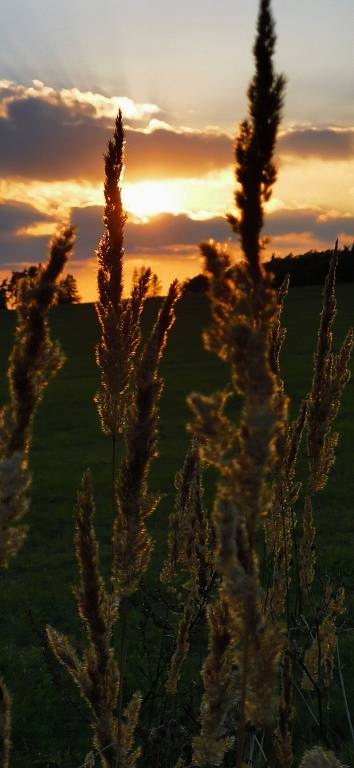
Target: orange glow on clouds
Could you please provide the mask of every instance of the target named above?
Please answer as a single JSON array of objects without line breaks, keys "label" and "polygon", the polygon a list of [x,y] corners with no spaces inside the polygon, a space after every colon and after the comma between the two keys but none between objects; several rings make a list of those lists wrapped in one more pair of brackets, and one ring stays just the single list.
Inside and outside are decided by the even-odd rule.
[{"label": "orange glow on clouds", "polygon": [[32,206],[41,213],[55,217],[58,222],[69,217],[71,209],[77,207],[84,207],[92,205],[103,205],[103,183],[94,184],[84,181],[69,181],[61,182],[0,180],[0,201],[15,201]]},{"label": "orange glow on clouds", "polygon": [[[133,183],[123,181],[122,190],[123,203],[130,214],[139,218],[148,218],[158,213],[186,213],[194,217],[205,218],[224,213],[232,207],[233,197],[233,176],[231,171],[214,172],[202,178],[157,180],[151,179]],[[87,181],[73,180],[60,182],[0,180],[0,201],[16,201],[33,206],[39,212],[53,216],[60,220],[68,217],[72,208],[104,204],[103,183],[92,183]]]}]

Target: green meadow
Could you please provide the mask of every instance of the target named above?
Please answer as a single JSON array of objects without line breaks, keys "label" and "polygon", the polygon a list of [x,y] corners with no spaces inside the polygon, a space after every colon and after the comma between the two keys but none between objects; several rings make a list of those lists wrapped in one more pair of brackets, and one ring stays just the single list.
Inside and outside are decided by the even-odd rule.
[{"label": "green meadow", "polygon": [[[24,548],[6,573],[1,573],[0,614],[0,669],[11,691],[13,700],[13,766],[79,766],[89,745],[86,710],[74,688],[56,668],[55,661],[51,672],[42,649],[42,632],[47,623],[72,636],[80,635],[72,591],[76,578],[76,566],[72,543],[73,529],[73,504],[82,473],[88,466],[92,470],[97,508],[96,519],[104,568],[109,561],[111,511],[111,449],[109,440],[101,434],[93,398],[98,385],[98,371],[94,360],[97,331],[94,305],[85,304],[77,306],[63,306],[52,311],[50,320],[52,336],[60,341],[67,360],[58,376],[50,384],[36,416],[31,461],[33,480],[28,536]],[[165,384],[161,407],[160,430],[160,454],[153,467],[151,487],[162,494],[162,500],[150,526],[156,540],[155,557],[146,580],[146,588],[152,595],[157,587],[158,573],[165,546],[169,513],[174,503],[174,475],[181,465],[188,443],[187,424],[190,418],[186,397],[192,391],[211,392],[226,381],[226,370],[215,357],[202,349],[201,334],[208,322],[208,308],[204,296],[188,295],[179,304],[176,321],[162,366]],[[326,489],[316,497],[315,509],[318,532],[319,569],[323,583],[330,577],[334,584],[343,584],[347,593],[348,611],[342,622],[339,638],[349,705],[354,710],[354,484],[353,457],[354,431],[354,378],[346,390],[337,424],[340,437],[336,464]],[[284,321],[288,331],[282,355],[282,371],[294,415],[301,399],[309,390],[321,301],[321,287],[292,288],[287,300]],[[346,757],[345,744],[349,742],[349,733],[338,685],[328,705],[334,744]],[[339,343],[346,330],[354,321],[354,285],[339,285],[337,289],[338,309],[335,331]],[[139,667],[139,599],[137,595],[134,606],[129,639],[131,666],[129,684],[133,688],[146,685]],[[1,402],[6,399],[6,368],[15,321],[15,313],[3,311],[0,317]],[[144,318],[145,328],[151,324],[159,303],[157,298],[148,302]],[[212,501],[212,481],[207,472],[205,504],[210,508]],[[306,458],[304,450],[299,463],[299,475],[306,479]],[[311,718],[304,718],[304,729],[312,729]]]}]

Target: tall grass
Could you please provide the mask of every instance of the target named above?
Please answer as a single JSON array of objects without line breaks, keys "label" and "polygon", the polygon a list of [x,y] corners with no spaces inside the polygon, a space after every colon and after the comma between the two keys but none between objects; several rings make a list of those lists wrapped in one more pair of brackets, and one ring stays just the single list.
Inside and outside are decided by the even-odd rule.
[{"label": "tall grass", "polygon": [[[29,507],[28,493],[31,482],[29,459],[34,415],[49,381],[60,368],[64,360],[59,345],[50,339],[48,321],[48,312],[54,301],[57,282],[74,245],[74,230],[70,227],[63,227],[51,242],[48,262],[33,279],[23,280],[20,286],[17,307],[17,321],[14,345],[10,356],[8,370],[9,402],[1,408],[0,419],[0,567],[5,568],[20,549],[26,536],[27,528],[21,523]],[[11,705],[9,693],[4,682],[0,679],[0,765],[5,768],[9,765],[11,724]]]},{"label": "tall grass", "polygon": [[[333,678],[338,618],[344,610],[344,592],[328,582],[323,590],[317,569],[314,508],[334,462],[338,437],[333,427],[347,380],[354,335],[351,330],[337,353],[331,332],[336,310],[335,294],[336,248],[325,285],[312,384],[293,422],[289,417],[289,401],[281,375],[280,356],[285,334],[281,319],[289,281],[277,291],[262,262],[264,209],[271,196],[277,173],[273,158],[283,105],[284,78],[274,72],[275,33],[270,0],[261,0],[254,49],[255,72],[248,91],[249,115],[241,124],[235,143],[236,213],[227,215],[233,232],[241,241],[243,261],[233,263],[226,248],[211,241],[202,244],[212,321],[203,343],[228,365],[228,386],[212,395],[190,394],[192,440],[176,484],[176,505],[170,516],[166,557],[161,572],[165,617],[161,620],[150,605],[150,616],[160,632],[157,672],[149,694],[128,691],[128,632],[136,597],[146,596],[144,581],[155,547],[148,523],[160,500],[149,491],[150,468],[158,452],[159,404],[163,385],[160,364],[174,319],[180,289],[174,280],[149,333],[142,337],[141,317],[151,278],[150,270],[143,270],[127,298],[123,298],[125,214],[121,196],[121,180],[124,163],[124,126],[120,112],[105,157],[104,233],[98,247],[98,291],[97,314],[100,334],[96,352],[101,382],[96,400],[101,428],[111,444],[111,562],[109,580],[103,578],[95,519],[93,484],[89,470],[84,475],[76,501],[74,542],[78,569],[76,607],[85,640],[76,647],[70,638],[51,626],[46,629],[50,650],[75,683],[87,706],[93,742],[84,764],[93,767],[97,759],[103,768],[133,768],[139,763],[159,768],[271,766],[275,768],[337,768],[341,765],[330,750],[336,745],[327,715],[327,697]],[[1,436],[1,553],[4,565],[16,553],[26,532],[15,524],[25,512],[28,483],[28,457],[34,412],[48,379],[58,369],[62,358],[48,337],[47,314],[53,295],[53,285],[72,246],[73,232],[67,228],[53,243],[49,264],[34,285],[24,286],[19,307],[19,326],[9,370],[10,404],[3,409]],[[5,684],[0,685],[0,768],[8,768],[10,752],[10,702]],[[186,666],[198,693],[191,729],[187,730],[177,694]],[[298,744],[302,707],[314,718],[318,746]],[[206,510],[203,495],[203,471],[212,465],[217,478],[212,514]],[[306,435],[308,477],[302,488],[297,478],[297,459]],[[205,656],[199,676],[192,664],[196,632],[200,652]],[[167,634],[170,654],[165,664]],[[153,703],[147,716],[147,699]]]}]

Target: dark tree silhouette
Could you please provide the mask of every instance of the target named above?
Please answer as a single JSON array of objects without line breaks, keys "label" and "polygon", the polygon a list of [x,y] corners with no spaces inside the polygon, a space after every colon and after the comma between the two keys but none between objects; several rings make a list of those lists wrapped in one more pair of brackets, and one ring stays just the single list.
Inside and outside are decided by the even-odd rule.
[{"label": "dark tree silhouette", "polygon": [[56,302],[59,304],[70,304],[79,303],[81,300],[78,290],[77,286],[77,282],[74,276],[69,273],[65,278],[58,283],[56,295]]}]

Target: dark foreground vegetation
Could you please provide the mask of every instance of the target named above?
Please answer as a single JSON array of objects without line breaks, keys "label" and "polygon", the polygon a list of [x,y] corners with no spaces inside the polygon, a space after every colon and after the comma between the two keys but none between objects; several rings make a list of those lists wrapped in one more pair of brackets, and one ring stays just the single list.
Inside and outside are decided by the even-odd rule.
[{"label": "dark foreground vegetation", "polygon": [[[254,49],[255,71],[248,90],[248,117],[241,123],[235,144],[236,215],[227,215],[231,230],[239,239],[244,259],[235,265],[226,248],[210,240],[201,244],[209,301],[181,295],[176,279],[164,299],[147,302],[152,273],[144,267],[124,299],[123,269],[125,218],[121,193],[125,137],[121,111],[105,156],[103,235],[97,249],[97,330],[90,306],[49,312],[56,299],[56,287],[74,244],[74,230],[66,224],[51,241],[48,262],[34,277],[19,283],[15,337],[8,365],[8,392],[0,418],[0,556],[3,613],[2,660],[7,679],[0,678],[0,768],[25,765],[119,768],[207,768],[221,765],[225,768],[340,768],[353,752],[354,734],[349,702],[353,700],[352,556],[347,544],[353,523],[348,501],[352,494],[349,417],[353,409],[352,389],[347,390],[354,333],[350,326],[349,287],[341,286],[344,339],[335,336],[337,243],[329,263],[318,324],[318,291],[293,288],[285,316],[290,327],[285,351],[284,307],[289,287],[287,278],[277,290],[262,261],[262,233],[265,211],[277,174],[273,156],[282,111],[285,79],[272,68],[276,38],[269,0],[261,0]],[[33,435],[34,417],[51,379],[63,369],[63,353],[50,334],[49,315],[56,335],[62,336],[69,363],[56,380]],[[69,511],[76,486],[74,557],[69,542]],[[344,398],[343,436],[338,449],[338,415]],[[87,412],[94,389],[98,420]],[[220,363],[211,362],[206,350],[215,354]],[[35,501],[29,516],[29,491]],[[93,369],[94,348],[99,375]],[[332,472],[337,457],[339,475]],[[186,439],[185,424],[193,434]]]},{"label": "dark foreground vegetation", "polygon": [[[109,569],[111,517],[110,481],[111,463],[110,445],[100,431],[93,401],[98,386],[98,373],[93,352],[98,336],[94,305],[56,308],[52,313],[50,323],[53,336],[59,339],[67,359],[45,398],[36,420],[31,465],[34,480],[29,518],[30,532],[21,555],[2,576],[1,646],[0,667],[7,670],[14,701],[13,766],[29,766],[77,768],[84,752],[89,750],[89,732],[85,723],[85,708],[74,687],[61,676],[57,686],[53,680],[53,669],[43,651],[43,626],[58,623],[73,638],[79,639],[80,631],[72,597],[72,585],[78,582],[73,551],[73,503],[83,470],[91,466],[99,509],[97,524],[105,569]],[[160,455],[153,469],[152,490],[162,492],[161,504],[149,527],[157,541],[157,556],[144,588],[153,600],[159,616],[164,616],[164,606],[155,603],[160,587],[158,573],[166,547],[168,517],[174,504],[174,476],[182,465],[189,438],[184,425],[191,418],[185,397],[192,391],[212,392],[226,381],[225,367],[201,348],[201,332],[208,322],[207,300],[202,296],[187,296],[178,307],[177,318],[162,368],[166,384],[162,398],[160,427],[161,443]],[[354,437],[354,382],[353,378],[347,387],[338,421],[340,439],[337,462],[325,492],[319,498],[315,509],[321,572],[336,585],[345,587],[348,598],[348,612],[342,619],[339,634],[340,651],[349,704],[354,707],[354,575],[353,552],[354,522],[352,506],[354,483],[352,452]],[[309,388],[321,300],[321,288],[311,287],[290,289],[285,309],[284,323],[288,330],[281,362],[294,413]],[[136,619],[129,638],[129,691],[149,689],[158,667],[158,650],[150,639],[144,652],[142,646],[144,617],[147,611],[142,590],[136,600]],[[338,751],[351,764],[350,736],[345,719],[336,663],[334,692],[331,696],[328,718]],[[351,285],[337,287],[339,309],[335,333],[340,342],[353,319],[354,291]],[[0,330],[1,371],[5,373],[15,322],[15,312],[3,314]],[[304,710],[300,744],[316,739],[316,727]],[[156,299],[148,301],[144,323],[150,326],[160,301]],[[210,513],[212,501],[212,475],[206,473],[206,507]],[[189,668],[184,677],[181,698],[192,696]],[[306,460],[302,455],[300,475],[306,477]],[[1,375],[1,400],[5,399],[6,383]],[[152,666],[147,679],[144,672],[149,662]],[[193,664],[199,665],[198,651]]]}]

